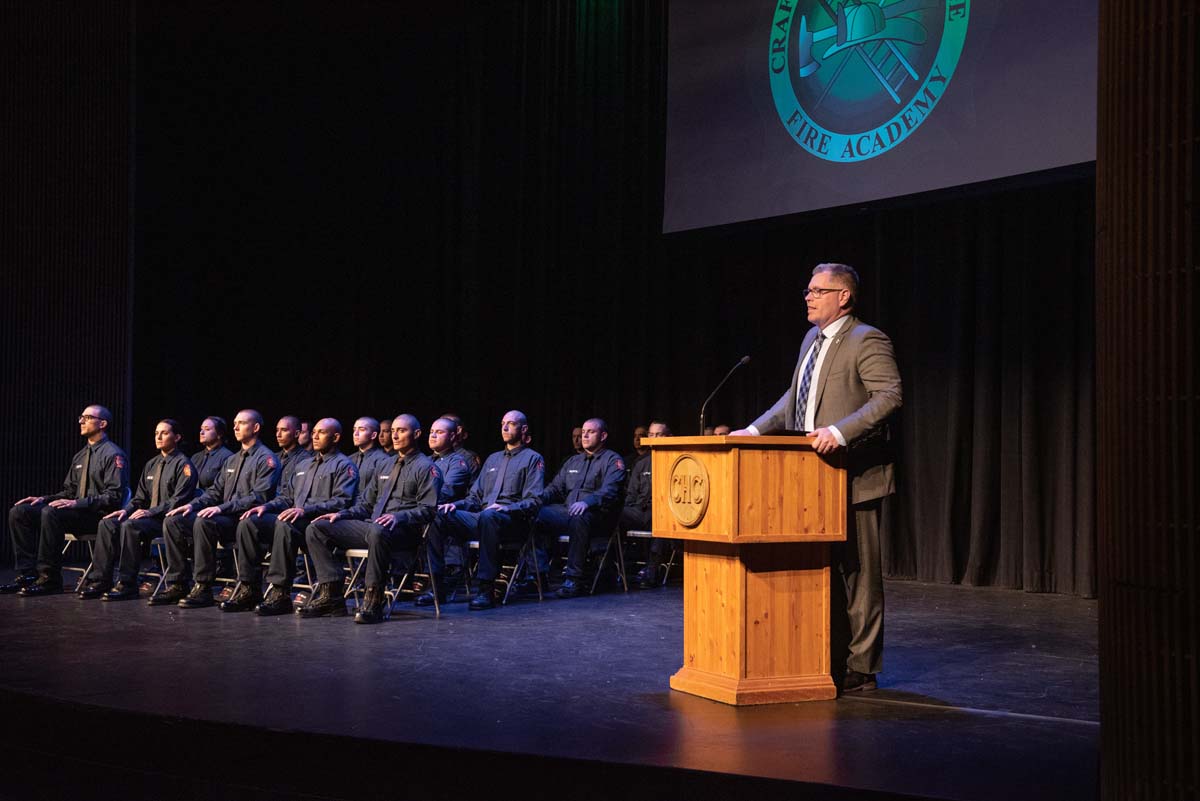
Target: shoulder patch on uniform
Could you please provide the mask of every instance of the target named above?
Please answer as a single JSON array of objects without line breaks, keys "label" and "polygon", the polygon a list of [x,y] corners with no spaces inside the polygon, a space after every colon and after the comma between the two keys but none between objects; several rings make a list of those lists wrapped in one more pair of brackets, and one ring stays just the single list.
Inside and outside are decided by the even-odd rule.
[{"label": "shoulder patch on uniform", "polygon": [[544,471],[544,460],[539,459],[534,466],[534,470]]},{"label": "shoulder patch on uniform", "polygon": [[431,466],[430,475],[433,477],[437,478],[441,476],[440,472],[436,465]]},{"label": "shoulder patch on uniform", "polygon": [[184,465],[183,470],[184,475],[188,477],[192,476],[192,467],[190,463]]},{"label": "shoulder patch on uniform", "polygon": [[625,466],[623,460],[618,457],[615,461],[616,465],[619,469],[624,470]]},{"label": "shoulder patch on uniform", "polygon": [[125,465],[124,461],[124,457],[118,454],[114,456],[114,463],[116,467],[120,469],[124,469]]},{"label": "shoulder patch on uniform", "polygon": [[351,476],[356,478],[358,476],[358,472],[352,462],[348,466],[348,471]]},{"label": "shoulder patch on uniform", "polygon": [[276,462],[274,456],[267,456],[267,463],[269,467],[274,468],[276,467]]}]

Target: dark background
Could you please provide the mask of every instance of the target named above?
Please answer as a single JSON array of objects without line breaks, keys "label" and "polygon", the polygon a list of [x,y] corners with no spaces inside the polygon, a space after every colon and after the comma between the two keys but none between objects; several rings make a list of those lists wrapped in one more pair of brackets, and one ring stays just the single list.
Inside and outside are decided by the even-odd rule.
[{"label": "dark background", "polygon": [[787,384],[804,329],[799,292],[815,262],[838,259],[858,266],[865,282],[861,316],[894,337],[905,385],[905,406],[895,424],[902,491],[889,506],[884,548],[888,575],[1083,594],[1094,594],[1092,296],[1094,178],[1087,167],[877,204],[662,237],[666,3],[440,4],[434,10],[403,3],[136,3],[98,8],[48,3],[5,20],[10,46],[2,86],[17,101],[4,111],[5,179],[5,262],[14,266],[4,307],[5,419],[23,422],[4,433],[4,452],[35,455],[0,473],[0,491],[14,498],[56,487],[78,442],[73,420],[87,402],[105,402],[117,412],[116,440],[131,447],[135,468],[152,454],[152,424],[163,415],[182,419],[191,449],[201,416],[259,407],[271,425],[280,414],[353,417],[413,411],[425,422],[448,407],[463,413],[481,454],[496,448],[499,416],[513,406],[529,413],[537,448],[556,466],[569,449],[569,428],[592,414],[609,419],[614,445],[627,452],[632,427],[654,416],[692,434],[699,404],[732,363],[747,352],[754,360],[713,405],[709,419],[743,425],[773,401]]}]

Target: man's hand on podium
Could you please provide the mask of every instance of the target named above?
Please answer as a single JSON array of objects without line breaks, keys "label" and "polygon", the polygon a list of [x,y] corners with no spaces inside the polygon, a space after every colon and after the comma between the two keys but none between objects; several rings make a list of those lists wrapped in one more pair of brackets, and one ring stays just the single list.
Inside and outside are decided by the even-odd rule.
[{"label": "man's hand on podium", "polygon": [[836,451],[841,445],[832,431],[828,427],[818,428],[818,429],[811,434],[814,438],[813,445],[814,449],[820,454],[825,455]]}]

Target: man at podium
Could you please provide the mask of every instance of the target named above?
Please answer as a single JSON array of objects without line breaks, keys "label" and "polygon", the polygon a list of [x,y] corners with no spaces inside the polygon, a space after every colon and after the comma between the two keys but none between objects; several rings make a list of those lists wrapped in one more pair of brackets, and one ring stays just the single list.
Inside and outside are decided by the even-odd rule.
[{"label": "man at podium", "polygon": [[804,294],[811,329],[805,335],[790,386],[770,409],[735,435],[759,435],[787,429],[804,431],[815,437],[814,448],[823,455],[845,448],[853,514],[848,521],[848,538],[837,560],[845,585],[851,639],[843,694],[876,689],[876,674],[882,670],[883,622],[884,603],[879,533],[880,499],[894,492],[894,474],[887,446],[886,420],[902,403],[901,381],[889,337],[857,319],[853,313],[859,289],[858,273],[847,264],[825,263],[816,266]]}]

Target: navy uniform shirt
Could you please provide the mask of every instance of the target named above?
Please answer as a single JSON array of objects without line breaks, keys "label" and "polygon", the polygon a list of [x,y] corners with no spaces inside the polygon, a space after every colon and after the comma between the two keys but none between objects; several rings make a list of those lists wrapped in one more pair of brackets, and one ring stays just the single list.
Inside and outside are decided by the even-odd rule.
[{"label": "navy uniform shirt", "polygon": [[652,504],[652,492],[651,453],[648,452],[638,458],[631,468],[625,503],[626,508],[635,508],[645,512],[650,512]]},{"label": "navy uniform shirt", "polygon": [[348,457],[354,465],[358,473],[358,494],[365,493],[374,481],[376,476],[381,470],[385,470],[392,462],[395,457],[388,455],[379,445],[373,445],[369,450],[364,451],[357,449]]},{"label": "navy uniform shirt", "polygon": [[238,515],[273,498],[279,484],[281,471],[278,459],[263,443],[257,442],[250,448],[241,450],[226,461],[214,485],[192,502],[193,512],[211,506],[217,506],[220,513],[226,515]]},{"label": "navy uniform shirt", "polygon": [[456,446],[454,451],[464,457],[471,471],[471,481],[474,481],[480,474],[482,462],[478,454],[462,446]]},{"label": "navy uniform shirt", "polygon": [[[98,512],[108,512],[123,508],[129,485],[129,467],[127,458],[122,449],[105,436],[99,443],[87,445],[74,455],[61,491],[43,497],[46,502],[62,499],[76,500],[78,508]],[[84,498],[78,497],[84,463],[88,464],[88,475]]]},{"label": "navy uniform shirt", "polygon": [[466,457],[457,450],[452,450],[439,455],[435,453],[431,458],[441,473],[443,482],[438,498],[438,504],[455,502],[465,497],[473,480],[472,470]]},{"label": "navy uniform shirt", "polygon": [[504,450],[491,454],[484,463],[470,490],[462,501],[456,503],[456,507],[468,511],[481,511],[495,502],[518,514],[532,516],[540,508],[545,469],[544,460],[540,454],[528,447],[521,446],[510,450]]},{"label": "navy uniform shirt", "polygon": [[358,484],[358,472],[349,458],[338,452],[332,452],[326,455],[314,454],[312,458],[298,462],[290,486],[282,489],[276,497],[265,504],[265,512],[276,512],[295,507],[302,508],[304,517],[309,517],[342,510],[353,503]]},{"label": "navy uniform shirt", "polygon": [[[191,501],[195,496],[197,473],[189,459],[177,449],[165,457],[160,452],[148,462],[142,472],[138,487],[131,500],[124,507],[126,514],[137,510],[146,510],[154,517],[161,517],[168,511]],[[156,475],[159,482],[157,504],[152,505]],[[158,475],[160,463],[162,467],[161,475]]]},{"label": "navy uniform shirt", "polygon": [[397,524],[425,524],[433,519],[442,485],[442,473],[428,456],[415,450],[407,456],[393,456],[387,466],[377,474],[375,481],[364,493],[360,494],[358,502],[339,516],[343,519],[367,519],[374,520],[385,514],[394,514]]},{"label": "navy uniform shirt", "polygon": [[274,454],[280,466],[281,476],[278,485],[279,491],[283,492],[290,486],[299,465],[312,458],[313,453],[297,445],[289,452],[281,449]]},{"label": "navy uniform shirt", "polygon": [[217,448],[210,450],[204,448],[191,456],[190,460],[196,473],[197,480],[196,497],[213,486],[225,461],[233,455],[233,451],[221,444]]},{"label": "navy uniform shirt", "polygon": [[623,458],[610,449],[604,448],[594,454],[577,454],[569,458],[552,482],[547,486],[542,494],[542,499],[545,503],[570,505],[579,502],[586,503],[588,507],[606,511],[616,507],[620,500],[626,475],[626,470]]}]

